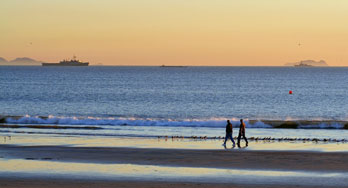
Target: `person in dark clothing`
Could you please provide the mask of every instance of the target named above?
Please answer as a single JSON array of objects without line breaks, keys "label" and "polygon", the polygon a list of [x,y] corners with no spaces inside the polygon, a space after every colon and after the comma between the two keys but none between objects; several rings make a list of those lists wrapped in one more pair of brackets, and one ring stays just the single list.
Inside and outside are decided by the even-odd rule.
[{"label": "person in dark clothing", "polygon": [[224,144],[222,145],[226,145],[226,143],[228,139],[229,137],[233,143],[233,147],[235,147],[235,142],[232,135],[233,131],[233,129],[232,125],[228,119],[227,121],[226,130],[226,134]]},{"label": "person in dark clothing", "polygon": [[243,135],[243,137],[246,143],[246,146],[248,146],[248,141],[245,135],[245,122],[244,124],[243,119],[240,119],[240,126],[238,138],[238,142],[237,143],[238,147],[240,147],[240,140]]}]

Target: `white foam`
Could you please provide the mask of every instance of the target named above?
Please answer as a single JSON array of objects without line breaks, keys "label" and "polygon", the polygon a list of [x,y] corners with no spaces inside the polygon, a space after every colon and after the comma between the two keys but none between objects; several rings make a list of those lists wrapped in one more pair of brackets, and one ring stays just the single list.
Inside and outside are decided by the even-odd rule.
[{"label": "white foam", "polygon": [[[179,120],[175,119],[167,119],[145,118],[136,118],[132,117],[126,118],[121,118],[84,117],[63,117],[55,116],[51,115],[46,118],[35,116],[26,115],[19,118],[14,118],[10,117],[6,118],[6,122],[12,124],[45,124],[68,125],[118,125],[141,126],[159,126],[182,127],[226,127],[226,118],[219,118],[197,119],[183,119]],[[320,124],[310,125],[299,125],[298,128],[307,128],[326,129],[331,128],[340,129],[344,128],[344,124],[335,122],[325,123],[324,122]],[[260,121],[250,124],[248,119],[245,119],[245,123],[247,128],[272,128],[273,126]],[[229,118],[234,128],[238,128],[240,123],[238,118]]]},{"label": "white foam", "polygon": [[191,120],[187,119],[183,120],[165,119],[138,118],[110,118],[88,117],[84,118],[72,117],[60,117],[51,115],[46,118],[35,116],[26,115],[18,119],[14,118],[6,118],[6,123],[19,124],[47,124],[70,125],[120,125],[143,126],[166,126],[183,127],[187,126],[192,127],[221,127],[225,126],[226,121],[218,119],[208,119],[204,120],[194,119]]}]

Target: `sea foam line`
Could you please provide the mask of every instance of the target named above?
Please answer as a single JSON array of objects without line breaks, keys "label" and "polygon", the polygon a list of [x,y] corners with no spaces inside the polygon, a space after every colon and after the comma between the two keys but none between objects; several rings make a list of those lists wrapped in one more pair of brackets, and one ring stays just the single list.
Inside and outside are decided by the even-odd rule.
[{"label": "sea foam line", "polygon": [[[225,127],[226,123],[226,118],[195,119],[185,119],[181,120],[171,119],[139,118],[116,118],[108,117],[110,118],[92,117],[65,117],[53,116],[51,115],[46,117],[25,115],[26,116],[9,116],[0,118],[0,123],[11,124],[30,124],[34,125],[38,124],[63,125],[92,125],[101,126],[105,125],[114,126],[126,125],[131,126],[159,126],[182,127],[214,127],[218,128]],[[246,119],[245,122],[247,128],[281,128],[304,129],[348,129],[348,121],[319,120],[293,120],[289,121],[285,120],[250,120]],[[229,118],[231,121],[234,127],[238,127],[240,123],[238,118]]]},{"label": "sea foam line", "polygon": [[[215,118],[211,119],[193,119],[187,120],[162,119],[142,118],[110,118],[88,117],[84,118],[74,117],[66,117],[50,116],[46,117],[25,115],[26,116],[21,116],[15,117],[11,116],[3,118],[2,122],[10,124],[45,124],[68,125],[118,125],[141,126],[161,126],[184,127],[225,127],[226,119]],[[236,119],[231,122],[237,123]],[[261,127],[266,127],[265,125]]]}]

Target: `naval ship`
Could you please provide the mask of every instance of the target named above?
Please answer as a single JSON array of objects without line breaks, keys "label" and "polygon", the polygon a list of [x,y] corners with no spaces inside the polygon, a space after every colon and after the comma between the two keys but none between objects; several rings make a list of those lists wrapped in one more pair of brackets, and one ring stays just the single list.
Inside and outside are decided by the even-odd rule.
[{"label": "naval ship", "polygon": [[63,60],[58,63],[42,63],[42,66],[88,66],[89,64],[89,62],[82,62],[76,59],[76,56],[72,56],[74,57],[70,60]]}]

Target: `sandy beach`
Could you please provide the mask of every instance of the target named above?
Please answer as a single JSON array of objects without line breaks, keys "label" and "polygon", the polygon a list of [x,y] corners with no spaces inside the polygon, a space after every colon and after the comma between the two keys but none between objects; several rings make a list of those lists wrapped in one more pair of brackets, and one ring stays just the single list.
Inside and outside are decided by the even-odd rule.
[{"label": "sandy beach", "polygon": [[321,171],[344,172],[348,172],[348,153],[342,152],[332,152],[274,151],[258,151],[236,150],[199,150],[177,149],[125,148],[83,147],[47,146],[26,146],[0,145],[0,157],[5,158],[35,160],[46,160],[55,161],[72,162],[120,164],[160,165],[169,166],[199,167],[220,168],[233,168],[252,169],[275,170],[298,170]]},{"label": "sandy beach", "polygon": [[74,136],[35,134],[9,134],[5,133],[0,143],[0,188],[21,187],[25,188],[38,187],[87,187],[91,188],[98,187],[197,187],[316,187],[346,187],[348,183],[348,156],[347,143],[300,141],[262,141],[250,140],[248,148],[243,141],[241,147],[232,148],[232,143],[228,141],[226,149],[222,144],[222,139],[149,138],[94,136]]},{"label": "sandy beach", "polygon": [[[51,180],[43,179],[36,179],[10,178],[0,178],[0,186],[3,188],[8,188],[12,187],[21,188],[45,188],[49,187],[54,188],[98,188],[102,187],[105,188],[113,188],[117,187],[130,188],[136,187],[149,188],[158,188],[162,187],[173,188],[181,187],[186,188],[194,188],[198,187],[203,188],[225,188],[229,187],[238,188],[250,188],[254,187],[269,188],[275,188],[280,187],[284,188],[301,187],[299,186],[275,185],[245,185],[236,184],[210,183],[204,183],[182,182],[167,182],[135,181],[131,182],[127,181],[115,181],[83,180],[79,180],[57,179],[49,179]],[[318,186],[302,186],[308,188],[314,188]]]},{"label": "sandy beach", "polygon": [[[25,188],[38,187],[157,187],[260,187],[345,187],[348,183],[345,178],[348,171],[348,153],[344,152],[283,151],[265,151],[238,149],[217,150],[199,149],[181,149],[113,147],[80,147],[58,146],[26,146],[4,144],[0,146],[0,166],[8,170],[0,171],[0,187],[21,187]],[[56,171],[64,170],[61,174],[45,175],[47,168]],[[97,175],[82,175],[86,171],[90,171]],[[118,168],[118,174],[107,174]],[[225,180],[218,176],[231,177],[231,180]],[[65,173],[73,171],[73,175],[63,175]],[[132,174],[130,178],[119,174]],[[109,176],[98,176],[103,173]],[[81,170],[74,173],[75,168]],[[24,168],[23,172],[16,169]],[[137,171],[141,172],[139,176]],[[162,177],[161,173],[166,175]]]}]

